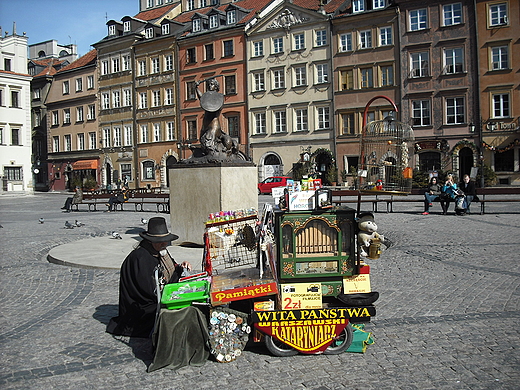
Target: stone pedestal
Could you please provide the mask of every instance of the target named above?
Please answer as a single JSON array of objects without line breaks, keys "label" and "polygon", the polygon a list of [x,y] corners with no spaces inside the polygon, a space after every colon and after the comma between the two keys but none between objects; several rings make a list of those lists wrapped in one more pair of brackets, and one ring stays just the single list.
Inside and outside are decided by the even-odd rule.
[{"label": "stone pedestal", "polygon": [[[180,164],[169,169],[170,195],[170,215],[172,232],[180,237],[174,244],[194,244],[203,245],[203,235],[209,214],[214,212],[241,209],[258,208],[257,173],[257,169],[251,162],[242,164],[218,165],[203,164],[185,165]],[[175,259],[179,262],[183,259]]]}]

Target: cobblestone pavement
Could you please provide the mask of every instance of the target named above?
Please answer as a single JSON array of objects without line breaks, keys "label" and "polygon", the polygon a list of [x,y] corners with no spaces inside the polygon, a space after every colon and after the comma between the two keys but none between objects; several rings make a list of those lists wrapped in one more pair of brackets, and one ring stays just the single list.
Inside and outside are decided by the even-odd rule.
[{"label": "cobblestone pavement", "polygon": [[[132,211],[112,213],[94,212],[62,213],[60,209],[67,194],[43,193],[30,196],[0,196],[0,312],[0,388],[5,389],[158,389],[306,389],[321,390],[351,388],[356,389],[517,389],[520,381],[520,299],[520,271],[518,263],[520,248],[520,205],[494,204],[485,215],[472,214],[466,216],[440,215],[437,204],[429,216],[421,216],[421,205],[401,204],[394,206],[394,213],[376,213],[376,220],[381,230],[396,243],[378,261],[370,261],[372,289],[380,292],[376,316],[366,329],[373,332],[375,343],[362,354],[273,357],[263,348],[248,350],[236,361],[225,364],[209,361],[202,367],[185,367],[177,371],[164,369],[148,374],[146,368],[152,358],[150,344],[139,339],[115,338],[105,332],[106,322],[117,313],[119,271],[68,267],[47,262],[46,255],[50,249],[58,245],[93,236],[102,236],[113,230],[121,231],[138,227],[141,217],[149,218],[157,214],[150,212],[136,213]],[[63,228],[66,219],[79,219],[86,226],[71,230]],[[37,223],[40,216],[46,220],[43,224]]]}]

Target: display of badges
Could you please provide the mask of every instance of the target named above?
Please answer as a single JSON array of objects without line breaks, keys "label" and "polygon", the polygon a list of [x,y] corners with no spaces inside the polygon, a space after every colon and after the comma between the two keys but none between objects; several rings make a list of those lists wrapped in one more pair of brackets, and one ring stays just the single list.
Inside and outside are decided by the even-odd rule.
[{"label": "display of badges", "polygon": [[223,311],[225,309],[214,309],[211,313],[209,334],[210,338],[211,352],[219,362],[224,363],[230,362],[241,356],[243,350],[247,342],[251,328],[247,324],[247,320],[246,315],[227,313]]}]

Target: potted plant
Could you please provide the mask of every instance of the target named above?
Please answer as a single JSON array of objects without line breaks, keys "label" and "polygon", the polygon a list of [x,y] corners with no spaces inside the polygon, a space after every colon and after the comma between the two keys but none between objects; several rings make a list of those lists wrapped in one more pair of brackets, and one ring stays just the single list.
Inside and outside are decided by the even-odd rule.
[{"label": "potted plant", "polygon": [[338,175],[338,170],[335,164],[331,164],[328,168],[326,172],[325,178],[329,185],[335,186],[337,185]]}]

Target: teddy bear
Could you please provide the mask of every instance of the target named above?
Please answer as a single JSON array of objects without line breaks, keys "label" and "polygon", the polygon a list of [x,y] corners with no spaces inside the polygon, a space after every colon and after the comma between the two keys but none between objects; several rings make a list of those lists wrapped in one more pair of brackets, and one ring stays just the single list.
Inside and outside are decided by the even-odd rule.
[{"label": "teddy bear", "polygon": [[[361,257],[369,257],[370,252],[369,249],[371,244],[375,241],[383,244],[388,248],[392,243],[382,235],[377,233],[378,227],[374,220],[374,215],[370,212],[364,212],[359,215],[357,219],[358,226],[359,230],[358,237],[358,247],[359,253]],[[379,258],[378,254],[377,256],[373,258]]]}]

